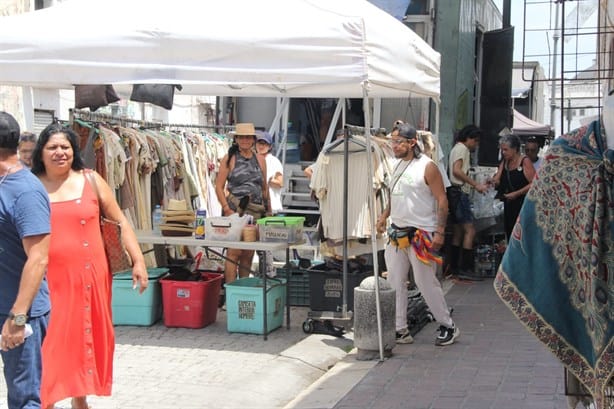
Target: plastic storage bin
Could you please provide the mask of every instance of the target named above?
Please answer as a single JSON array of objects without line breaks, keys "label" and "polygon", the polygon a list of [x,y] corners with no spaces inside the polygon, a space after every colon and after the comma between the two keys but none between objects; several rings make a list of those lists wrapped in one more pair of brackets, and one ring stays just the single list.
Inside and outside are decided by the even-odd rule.
[{"label": "plastic storage bin", "polygon": [[[263,278],[241,278],[225,285],[226,304],[227,314],[227,328],[229,332],[264,334],[264,321]],[[267,309],[267,322],[266,333],[282,326],[286,301],[286,280],[282,278],[267,279],[266,305]]]},{"label": "plastic storage bin", "polygon": [[[288,304],[291,306],[310,306],[310,297],[309,270],[300,268],[298,267],[296,262],[292,262],[289,270],[284,267],[277,268],[277,277],[286,278],[287,280],[287,290]],[[320,262],[316,262],[309,268],[316,268],[324,264]]]},{"label": "plastic storage bin", "polygon": [[150,326],[159,320],[162,314],[162,308],[161,291],[159,279],[168,273],[168,268],[148,268],[149,286],[142,294],[139,294],[138,289],[133,289],[132,272],[128,271],[114,275],[112,282],[112,307],[113,321],[114,325],[123,325]]},{"label": "plastic storage bin", "polygon": [[305,217],[297,216],[290,217],[288,216],[273,216],[259,219],[255,222],[259,225],[259,233],[260,241],[275,242],[283,242],[294,243],[302,240],[303,228]]},{"label": "plastic storage bin", "polygon": [[165,326],[170,327],[197,328],[202,328],[216,321],[219,298],[223,276],[222,274],[205,272],[201,274],[206,281],[179,281],[167,279],[167,278],[160,280],[162,286],[163,310],[163,322]]},{"label": "plastic storage bin", "polygon": [[[324,311],[341,312],[343,301],[343,276],[342,272],[333,270],[329,271],[312,270],[309,270],[310,305],[310,309],[314,311]],[[372,271],[360,273],[353,272],[347,274],[347,310],[352,312],[354,307],[353,302],[354,292],[354,288],[360,285],[363,279],[373,275]]]},{"label": "plastic storage bin", "polygon": [[205,219],[205,235],[207,240],[228,241],[241,241],[241,234],[243,227],[247,224],[248,218],[244,216],[241,219],[238,215],[223,217],[209,217]]}]

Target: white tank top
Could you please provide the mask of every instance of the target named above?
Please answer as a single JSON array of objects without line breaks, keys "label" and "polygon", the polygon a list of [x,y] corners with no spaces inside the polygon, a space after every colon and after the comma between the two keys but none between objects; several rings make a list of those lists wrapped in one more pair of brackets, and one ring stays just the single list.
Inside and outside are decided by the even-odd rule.
[{"label": "white tank top", "polygon": [[[420,158],[409,161],[400,161],[393,174],[392,181],[397,180],[392,187],[391,196],[391,222],[398,227],[413,227],[425,230],[431,232],[437,228],[436,201],[429,186],[425,183],[425,171],[427,164],[433,161],[425,155],[423,153]],[[396,176],[400,173],[402,173],[398,180]]]}]

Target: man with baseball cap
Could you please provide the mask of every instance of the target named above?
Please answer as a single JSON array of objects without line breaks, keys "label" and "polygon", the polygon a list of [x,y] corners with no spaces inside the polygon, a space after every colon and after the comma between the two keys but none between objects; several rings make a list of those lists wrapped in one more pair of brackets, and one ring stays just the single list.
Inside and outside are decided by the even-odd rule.
[{"label": "man with baseball cap", "polygon": [[50,308],[49,293],[45,276],[50,238],[50,207],[47,192],[39,180],[20,162],[17,153],[20,135],[19,125],[10,114],[0,111],[0,284],[0,323],[2,323],[0,347],[7,387],[7,400],[9,409],[40,408],[41,346],[46,332]]},{"label": "man with baseball cap", "polygon": [[444,242],[444,234],[448,210],[448,204],[441,173],[437,165],[426,155],[422,153],[416,137],[417,133],[415,128],[408,124],[399,124],[394,127],[391,133],[391,142],[394,155],[399,160],[394,169],[390,184],[390,203],[377,221],[377,230],[382,233],[386,230],[386,218],[390,218],[390,226],[388,230],[389,241],[385,250],[385,260],[388,272],[388,280],[396,292],[396,313],[395,322],[397,343],[412,343],[413,339],[408,329],[407,315],[408,299],[407,281],[409,269],[412,268],[415,283],[434,317],[440,326],[435,345],[442,346],[452,344],[461,333],[452,320],[439,280],[436,275],[437,267],[443,261],[438,253]]}]

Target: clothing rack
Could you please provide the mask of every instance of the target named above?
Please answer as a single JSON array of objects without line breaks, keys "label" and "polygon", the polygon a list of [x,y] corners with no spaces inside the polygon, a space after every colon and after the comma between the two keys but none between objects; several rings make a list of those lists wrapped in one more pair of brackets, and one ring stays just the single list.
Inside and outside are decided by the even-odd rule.
[{"label": "clothing rack", "polygon": [[112,115],[103,113],[99,113],[77,109],[69,109],[69,122],[73,123],[75,118],[97,122],[117,122],[121,124],[133,124],[145,129],[158,128],[182,128],[209,129],[222,130],[223,134],[234,129],[235,125],[210,125],[190,124],[168,123],[147,121]]},{"label": "clothing rack", "polygon": [[[366,129],[364,126],[360,126],[348,124],[346,124],[345,127],[351,134],[360,135],[364,135]],[[386,130],[387,129],[379,127],[381,128],[370,128],[370,134],[373,136],[380,134],[386,134]]]}]

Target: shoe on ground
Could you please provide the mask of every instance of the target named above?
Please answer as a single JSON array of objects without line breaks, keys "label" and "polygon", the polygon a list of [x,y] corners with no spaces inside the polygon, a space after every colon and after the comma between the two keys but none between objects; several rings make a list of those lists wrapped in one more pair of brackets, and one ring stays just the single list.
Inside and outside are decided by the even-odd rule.
[{"label": "shoe on ground", "polygon": [[399,344],[410,344],[414,342],[414,340],[408,328],[404,329],[396,332],[396,343]]},{"label": "shoe on ground", "polygon": [[441,325],[439,328],[439,334],[435,341],[435,345],[440,346],[445,346],[453,344],[460,335],[460,330],[455,325],[451,328]]}]

